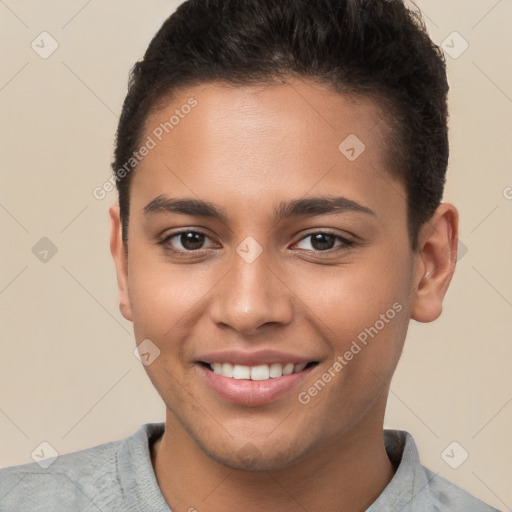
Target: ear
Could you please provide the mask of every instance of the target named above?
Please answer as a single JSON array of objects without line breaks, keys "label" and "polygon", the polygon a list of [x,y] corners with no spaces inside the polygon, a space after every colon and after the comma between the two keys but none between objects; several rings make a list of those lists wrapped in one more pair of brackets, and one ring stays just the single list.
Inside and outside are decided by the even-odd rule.
[{"label": "ear", "polygon": [[411,318],[420,322],[430,322],[438,318],[442,311],[442,303],[455,270],[457,255],[458,231],[458,223],[459,217],[457,209],[452,204],[442,203],[437,209],[429,222],[422,226],[418,235],[418,248],[415,256],[414,287],[412,291],[412,299]]},{"label": "ear", "polygon": [[119,205],[115,204],[110,207],[109,212],[111,223],[110,246],[111,253],[113,257],[116,269],[120,302],[119,306],[121,313],[127,320],[132,321],[132,313],[128,290],[128,264],[123,241],[122,236],[120,213]]}]

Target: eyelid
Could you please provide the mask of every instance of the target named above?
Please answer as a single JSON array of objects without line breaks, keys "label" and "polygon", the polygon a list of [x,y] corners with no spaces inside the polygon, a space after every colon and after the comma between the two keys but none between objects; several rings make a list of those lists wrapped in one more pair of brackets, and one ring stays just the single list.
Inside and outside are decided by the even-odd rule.
[{"label": "eyelid", "polygon": [[348,242],[356,242],[349,236],[351,235],[342,235],[339,233],[335,231],[328,228],[315,228],[317,229],[310,230],[304,234],[302,236],[299,240],[299,241],[312,235],[320,233],[321,234],[325,234],[340,238]]},{"label": "eyelid", "polygon": [[[309,237],[316,234],[322,234],[329,235],[341,241],[345,249],[349,248],[357,243],[351,237],[345,236],[338,233],[327,228],[321,229],[315,229],[306,233],[302,235],[300,239],[295,242],[292,246],[296,246],[300,242]],[[331,251],[335,251],[340,248],[340,246],[336,246],[329,249],[323,251],[302,249],[301,250],[309,252],[320,253],[330,253]]]}]

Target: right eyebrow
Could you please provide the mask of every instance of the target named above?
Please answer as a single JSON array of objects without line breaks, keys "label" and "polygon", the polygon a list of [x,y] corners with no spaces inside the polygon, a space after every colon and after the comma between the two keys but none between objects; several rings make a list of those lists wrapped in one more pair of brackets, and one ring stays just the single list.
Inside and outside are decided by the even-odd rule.
[{"label": "right eyebrow", "polygon": [[204,217],[213,218],[226,222],[227,218],[224,212],[211,203],[206,201],[186,198],[182,199],[175,199],[160,195],[148,203],[143,209],[144,215],[148,216],[152,214],[165,212]]}]

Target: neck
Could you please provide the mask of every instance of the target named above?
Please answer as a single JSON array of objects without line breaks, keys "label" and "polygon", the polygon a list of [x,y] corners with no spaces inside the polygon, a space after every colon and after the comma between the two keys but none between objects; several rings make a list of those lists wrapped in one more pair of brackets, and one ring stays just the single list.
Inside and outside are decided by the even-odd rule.
[{"label": "neck", "polygon": [[273,471],[243,471],[230,468],[218,463],[200,449],[171,413],[167,414],[165,433],[153,447],[152,458],[156,476],[163,495],[173,512],[201,511],[218,512],[265,510],[269,512],[296,509],[352,512],[366,510],[378,497],[393,477],[394,470],[385,450],[382,431],[383,411],[379,421],[368,420],[354,427],[341,438],[327,441],[311,453],[285,468]]}]

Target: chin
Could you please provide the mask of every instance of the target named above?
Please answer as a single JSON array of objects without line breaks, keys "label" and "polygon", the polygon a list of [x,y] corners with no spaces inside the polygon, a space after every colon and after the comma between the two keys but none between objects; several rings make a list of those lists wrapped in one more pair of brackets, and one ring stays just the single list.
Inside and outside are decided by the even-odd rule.
[{"label": "chin", "polygon": [[255,444],[248,442],[242,448],[233,451],[221,450],[212,450],[208,449],[204,450],[208,456],[220,464],[235,470],[256,472],[273,471],[284,469],[294,463],[298,456],[297,451],[285,451],[276,452],[276,450],[269,447],[263,448],[258,448]]}]

